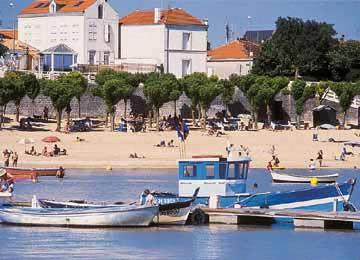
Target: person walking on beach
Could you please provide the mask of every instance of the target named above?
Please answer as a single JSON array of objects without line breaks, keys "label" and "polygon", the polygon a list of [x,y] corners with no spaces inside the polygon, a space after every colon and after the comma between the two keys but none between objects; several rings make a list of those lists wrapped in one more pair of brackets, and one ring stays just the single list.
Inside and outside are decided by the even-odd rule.
[{"label": "person walking on beach", "polygon": [[323,152],[321,149],[318,153],[317,158],[316,158],[319,162],[319,166],[322,167],[323,156]]},{"label": "person walking on beach", "polygon": [[6,149],[3,151],[4,163],[4,167],[8,167],[9,165],[10,156],[10,152]]},{"label": "person walking on beach", "polygon": [[13,152],[15,153],[12,155],[12,167],[17,167],[18,160],[18,156],[17,152]]},{"label": "person walking on beach", "polygon": [[48,121],[48,116],[49,110],[47,106],[45,106],[43,110],[43,114],[44,120]]}]

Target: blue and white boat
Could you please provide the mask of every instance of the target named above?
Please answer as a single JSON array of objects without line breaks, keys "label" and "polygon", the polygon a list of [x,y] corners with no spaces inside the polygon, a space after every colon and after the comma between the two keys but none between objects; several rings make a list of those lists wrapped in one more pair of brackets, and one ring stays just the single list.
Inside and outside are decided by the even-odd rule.
[{"label": "blue and white boat", "polygon": [[188,200],[192,195],[194,190],[199,187],[200,191],[198,196],[194,204],[199,204],[208,207],[230,208],[235,207],[267,208],[280,209],[299,209],[303,210],[336,211],[352,210],[356,209],[349,202],[356,180],[351,179],[345,183],[339,184],[338,183],[298,190],[290,191],[258,193],[252,194],[246,193],[246,185],[251,157],[243,156],[239,153],[229,152],[227,159],[220,156],[195,156],[191,159],[183,159],[178,162],[178,182],[179,194],[159,193],[152,193],[160,204],[172,203],[176,201]]}]

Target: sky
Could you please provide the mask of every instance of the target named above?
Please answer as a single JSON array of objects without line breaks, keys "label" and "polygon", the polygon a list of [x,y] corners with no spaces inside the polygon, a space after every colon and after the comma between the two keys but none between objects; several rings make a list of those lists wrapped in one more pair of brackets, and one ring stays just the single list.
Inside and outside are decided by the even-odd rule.
[{"label": "sky", "polygon": [[[157,7],[178,7],[186,10],[196,17],[209,19],[209,39],[212,47],[217,46],[225,43],[225,27],[228,22],[233,30],[235,38],[243,36],[246,30],[253,30],[274,29],[276,19],[280,16],[284,17],[288,16],[299,17],[305,20],[309,19],[326,22],[334,25],[339,37],[344,34],[346,39],[360,39],[360,0],[141,0],[109,0],[110,4],[117,10],[121,17],[132,11],[138,9],[151,9]],[[2,20],[2,27],[11,28],[17,13],[24,7],[34,0],[0,0],[0,20]],[[10,2],[14,2],[14,8],[9,7]]]}]

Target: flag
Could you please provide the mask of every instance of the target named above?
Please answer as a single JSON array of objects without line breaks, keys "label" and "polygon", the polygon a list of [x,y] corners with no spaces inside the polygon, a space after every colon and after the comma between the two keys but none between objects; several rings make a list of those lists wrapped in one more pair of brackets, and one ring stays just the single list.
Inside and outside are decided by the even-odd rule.
[{"label": "flag", "polygon": [[184,142],[189,134],[189,129],[186,123],[183,121],[181,125],[181,128],[177,127],[176,128],[177,134],[179,139],[183,142]]}]

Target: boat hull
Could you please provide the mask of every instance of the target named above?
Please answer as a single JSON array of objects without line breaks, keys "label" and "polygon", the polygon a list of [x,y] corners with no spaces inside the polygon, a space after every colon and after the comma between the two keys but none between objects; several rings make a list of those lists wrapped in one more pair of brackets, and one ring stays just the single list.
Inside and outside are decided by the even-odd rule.
[{"label": "boat hull", "polygon": [[22,225],[31,226],[53,226],[76,227],[144,227],[149,226],[153,219],[158,213],[158,206],[152,207],[139,207],[135,208],[113,207],[85,209],[55,209],[33,208],[4,208],[0,209],[0,220],[2,224]]},{"label": "boat hull", "polygon": [[8,173],[14,176],[56,176],[57,172],[58,172],[59,168],[15,168],[8,167],[4,168],[7,172]]},{"label": "boat hull", "polygon": [[272,171],[271,174],[273,182],[278,183],[310,183],[313,178],[316,178],[317,182],[320,183],[334,183],[339,175],[338,174],[324,175],[301,176],[297,175],[284,174],[282,173],[280,174]]}]

